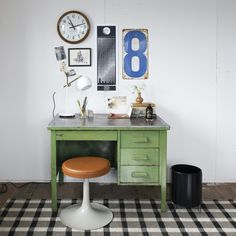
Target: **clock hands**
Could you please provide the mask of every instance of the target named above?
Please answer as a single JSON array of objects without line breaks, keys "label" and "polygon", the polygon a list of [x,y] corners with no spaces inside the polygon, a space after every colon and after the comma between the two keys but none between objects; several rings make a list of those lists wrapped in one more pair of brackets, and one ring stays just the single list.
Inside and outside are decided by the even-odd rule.
[{"label": "clock hands", "polygon": [[68,28],[73,28],[77,27],[81,25],[84,25],[86,23],[82,23],[80,24],[74,25]]},{"label": "clock hands", "polygon": [[68,16],[69,22],[69,24],[72,26],[69,28],[73,28],[75,31],[75,27],[72,22],[70,18]]}]

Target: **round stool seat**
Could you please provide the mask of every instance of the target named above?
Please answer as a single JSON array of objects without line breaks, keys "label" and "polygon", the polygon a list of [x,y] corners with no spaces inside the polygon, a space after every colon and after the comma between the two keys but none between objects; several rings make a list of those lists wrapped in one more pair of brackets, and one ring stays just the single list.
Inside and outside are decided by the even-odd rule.
[{"label": "round stool seat", "polygon": [[86,157],[76,157],[68,160],[63,163],[62,168],[63,173],[68,176],[76,178],[92,178],[102,176],[108,173],[110,169],[110,162],[107,160],[103,158],[99,157],[88,156]]}]

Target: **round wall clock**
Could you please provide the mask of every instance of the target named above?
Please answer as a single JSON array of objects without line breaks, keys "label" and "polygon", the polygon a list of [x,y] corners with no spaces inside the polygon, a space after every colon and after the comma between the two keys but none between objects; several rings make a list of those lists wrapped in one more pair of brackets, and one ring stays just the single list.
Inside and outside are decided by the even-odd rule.
[{"label": "round wall clock", "polygon": [[64,13],[59,19],[57,25],[57,30],[60,37],[65,41],[69,43],[73,43],[73,44],[81,42],[88,36],[90,29],[90,24],[88,18],[82,13],[78,11],[69,11]]}]

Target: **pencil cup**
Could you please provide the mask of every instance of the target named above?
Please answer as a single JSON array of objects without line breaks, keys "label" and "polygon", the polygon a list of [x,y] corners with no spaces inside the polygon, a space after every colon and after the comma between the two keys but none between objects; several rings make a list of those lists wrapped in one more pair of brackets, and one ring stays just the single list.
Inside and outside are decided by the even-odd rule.
[{"label": "pencil cup", "polygon": [[80,112],[80,118],[86,118],[87,116],[85,108],[83,111],[83,108]]}]

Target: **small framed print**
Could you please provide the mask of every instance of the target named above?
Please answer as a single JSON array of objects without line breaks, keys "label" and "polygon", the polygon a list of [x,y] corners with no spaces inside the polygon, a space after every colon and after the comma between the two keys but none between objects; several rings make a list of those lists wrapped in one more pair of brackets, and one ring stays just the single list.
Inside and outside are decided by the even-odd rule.
[{"label": "small framed print", "polygon": [[66,56],[65,51],[63,46],[58,46],[60,47],[55,47],[55,52],[57,60],[57,61],[61,61],[66,59]]},{"label": "small framed print", "polygon": [[68,51],[68,65],[71,66],[91,66],[91,48],[69,48]]}]

